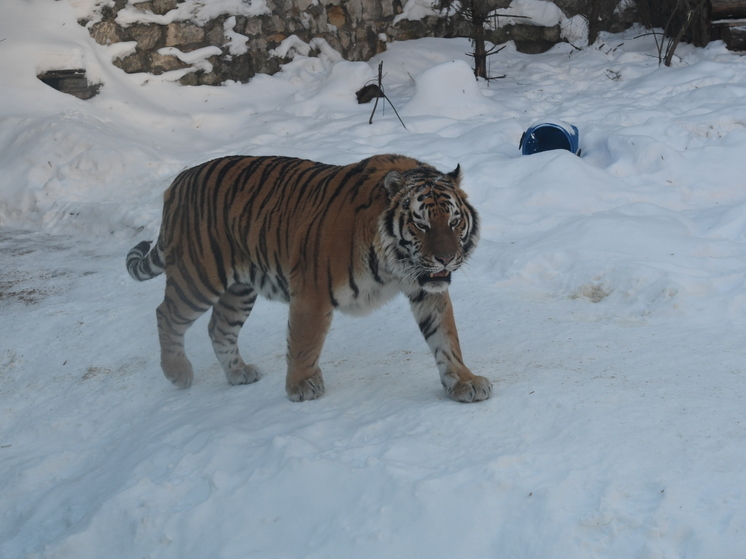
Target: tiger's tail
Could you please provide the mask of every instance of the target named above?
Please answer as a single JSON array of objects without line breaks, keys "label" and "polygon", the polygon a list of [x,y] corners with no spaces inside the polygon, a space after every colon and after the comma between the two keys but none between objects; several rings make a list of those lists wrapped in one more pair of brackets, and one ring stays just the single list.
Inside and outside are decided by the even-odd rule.
[{"label": "tiger's tail", "polygon": [[154,278],[164,272],[163,248],[160,239],[156,242],[154,249],[150,251],[151,241],[142,241],[130,250],[126,259],[126,266],[129,273],[132,278],[138,281],[143,281]]}]

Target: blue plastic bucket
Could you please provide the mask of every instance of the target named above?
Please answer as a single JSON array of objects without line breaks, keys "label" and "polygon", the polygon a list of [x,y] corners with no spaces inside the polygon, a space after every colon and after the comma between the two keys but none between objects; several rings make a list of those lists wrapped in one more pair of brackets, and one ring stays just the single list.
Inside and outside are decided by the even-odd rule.
[{"label": "blue plastic bucket", "polygon": [[531,126],[524,133],[521,138],[519,145],[523,155],[527,155],[550,150],[561,149],[567,150],[579,156],[581,152],[579,148],[579,132],[576,126],[570,124],[551,122],[546,122]]}]

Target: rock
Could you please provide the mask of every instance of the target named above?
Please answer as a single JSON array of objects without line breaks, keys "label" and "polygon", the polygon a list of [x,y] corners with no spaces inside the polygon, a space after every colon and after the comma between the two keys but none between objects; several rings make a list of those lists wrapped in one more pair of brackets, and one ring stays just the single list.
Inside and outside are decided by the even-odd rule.
[{"label": "rock", "polygon": [[182,22],[168,24],[166,31],[166,38],[165,45],[179,47],[187,45],[191,45],[201,43],[205,37],[205,33],[203,29],[195,24]]},{"label": "rock", "polygon": [[141,54],[134,53],[122,59],[115,59],[113,62],[114,65],[120,68],[127,73],[136,73],[145,71],[145,65]]},{"label": "rock", "polygon": [[102,21],[92,25],[89,29],[89,33],[94,40],[99,44],[104,45],[109,45],[123,41],[120,27],[112,21]]},{"label": "rock", "polygon": [[358,104],[364,104],[369,102],[376,98],[382,98],[384,95],[380,88],[377,84],[368,84],[356,92],[356,95]]},{"label": "rock", "polygon": [[132,38],[137,42],[137,49],[140,51],[150,51],[164,46],[164,33],[163,26],[154,24],[133,24],[128,28]]},{"label": "rock", "polygon": [[152,6],[152,13],[159,15],[164,15],[177,7],[177,0],[154,0],[151,2]]},{"label": "rock", "polygon": [[150,72],[157,75],[170,71],[187,67],[187,64],[184,63],[175,56],[169,55],[162,55],[156,51],[149,54],[149,62]]},{"label": "rock", "polygon": [[333,25],[338,28],[340,28],[344,26],[346,22],[346,18],[344,10],[341,6],[333,6],[327,10],[327,19],[329,24]]}]

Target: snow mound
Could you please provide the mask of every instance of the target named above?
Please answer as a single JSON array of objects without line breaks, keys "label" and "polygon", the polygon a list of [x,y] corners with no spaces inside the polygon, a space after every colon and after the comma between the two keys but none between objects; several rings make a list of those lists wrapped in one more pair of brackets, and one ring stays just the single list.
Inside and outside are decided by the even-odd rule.
[{"label": "snow mound", "polygon": [[402,115],[417,116],[430,115],[458,119],[471,118],[495,113],[499,110],[499,106],[485,97],[474,75],[473,69],[463,60],[453,60],[435,66],[424,71],[415,78],[415,90],[413,96],[400,111]]}]

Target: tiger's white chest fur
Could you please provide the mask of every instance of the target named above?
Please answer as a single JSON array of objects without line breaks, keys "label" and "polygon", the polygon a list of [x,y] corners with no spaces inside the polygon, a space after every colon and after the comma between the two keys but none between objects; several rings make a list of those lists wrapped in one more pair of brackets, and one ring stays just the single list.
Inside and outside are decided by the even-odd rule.
[{"label": "tiger's white chest fur", "polygon": [[366,277],[356,280],[355,289],[348,285],[343,286],[334,290],[333,294],[337,309],[343,313],[355,316],[366,315],[382,306],[401,292],[401,286],[399,280],[391,279],[382,283],[371,277]]}]

